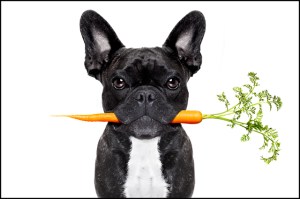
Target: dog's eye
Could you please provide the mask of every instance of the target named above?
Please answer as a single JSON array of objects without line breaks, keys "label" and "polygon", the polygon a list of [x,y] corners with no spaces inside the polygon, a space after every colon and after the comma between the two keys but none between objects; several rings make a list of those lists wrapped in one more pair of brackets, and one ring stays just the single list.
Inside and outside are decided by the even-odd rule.
[{"label": "dog's eye", "polygon": [[166,85],[168,89],[173,90],[177,89],[179,87],[180,83],[179,79],[175,77],[171,77],[173,78],[168,79]]},{"label": "dog's eye", "polygon": [[125,79],[119,78],[115,78],[112,83],[114,88],[120,90],[125,88],[126,84],[124,80]]}]

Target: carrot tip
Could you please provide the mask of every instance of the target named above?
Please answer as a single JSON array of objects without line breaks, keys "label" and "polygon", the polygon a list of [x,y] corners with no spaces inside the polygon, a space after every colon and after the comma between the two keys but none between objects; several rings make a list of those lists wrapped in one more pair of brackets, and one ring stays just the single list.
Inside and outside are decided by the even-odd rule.
[{"label": "carrot tip", "polygon": [[115,114],[113,113],[98,113],[100,114],[95,114],[77,115],[53,115],[51,116],[58,117],[67,117],[83,121],[92,122],[110,122],[119,123],[119,121]]}]

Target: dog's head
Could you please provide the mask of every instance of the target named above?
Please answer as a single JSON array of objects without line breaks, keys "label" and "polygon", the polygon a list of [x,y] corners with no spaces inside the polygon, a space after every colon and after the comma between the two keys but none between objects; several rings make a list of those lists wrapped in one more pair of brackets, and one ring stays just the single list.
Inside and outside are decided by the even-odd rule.
[{"label": "dog's head", "polygon": [[139,138],[150,138],[159,135],[172,120],[180,110],[186,109],[188,100],[187,80],[199,70],[202,62],[202,57],[200,51],[200,46],[205,30],[205,20],[203,15],[198,11],[192,11],[179,21],[172,31],[162,47],[133,49],[131,48],[125,48],[110,25],[100,15],[93,11],[89,10],[83,13],[80,22],[80,29],[85,45],[85,66],[89,75],[95,78],[101,82],[103,86],[102,100],[103,106],[105,112],[114,112],[122,123],[118,128],[126,131]]}]

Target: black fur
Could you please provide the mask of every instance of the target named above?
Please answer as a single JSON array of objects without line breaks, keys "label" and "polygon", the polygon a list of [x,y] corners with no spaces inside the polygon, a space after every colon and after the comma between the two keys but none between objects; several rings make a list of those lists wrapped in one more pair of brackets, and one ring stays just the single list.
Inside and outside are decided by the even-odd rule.
[{"label": "black fur", "polygon": [[[85,64],[88,74],[100,81],[103,85],[102,104],[105,112],[114,112],[122,123],[121,124],[109,123],[98,143],[95,178],[96,193],[100,197],[125,197],[124,186],[126,179],[131,146],[130,136],[140,139],[149,139],[160,136],[159,148],[162,165],[162,172],[166,182],[170,185],[168,197],[191,197],[194,189],[194,166],[191,142],[180,124],[169,124],[180,110],[186,109],[188,101],[187,80],[200,69],[202,58],[200,51],[200,46],[205,30],[205,20],[203,15],[198,11],[189,12],[173,29],[162,48],[141,48],[137,49],[125,48],[109,24],[95,12],[90,10],[83,13],[80,22],[80,28],[85,44],[86,59]],[[166,85],[170,78],[178,80],[180,83],[177,89],[171,89]],[[123,88],[117,90],[113,85],[114,80],[121,78],[125,83]]]}]

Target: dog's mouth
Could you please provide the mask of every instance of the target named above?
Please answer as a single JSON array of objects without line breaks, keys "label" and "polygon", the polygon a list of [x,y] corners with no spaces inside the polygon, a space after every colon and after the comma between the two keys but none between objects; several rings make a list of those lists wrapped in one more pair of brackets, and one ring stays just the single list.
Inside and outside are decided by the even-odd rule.
[{"label": "dog's mouth", "polygon": [[126,132],[135,137],[142,139],[149,139],[161,135],[162,132],[173,130],[173,127],[166,122],[161,122],[147,115],[144,115],[134,120],[128,124],[123,124],[118,126],[115,130],[123,132]]},{"label": "dog's mouth", "polygon": [[128,130],[133,133],[137,136],[146,138],[147,137],[152,137],[156,135],[159,132],[163,130],[163,124],[146,115],[143,116],[136,120],[131,123],[130,122],[129,128]]},{"label": "dog's mouth", "polygon": [[131,125],[137,123],[142,123],[146,125],[149,124],[154,123],[158,123],[162,125],[166,125],[171,123],[171,122],[175,117],[178,113],[179,111],[173,109],[170,105],[166,104],[165,103],[164,108],[158,107],[156,107],[152,109],[146,108],[148,109],[134,108],[130,108],[126,106],[116,109],[112,112],[114,112],[121,123],[127,125]]}]

